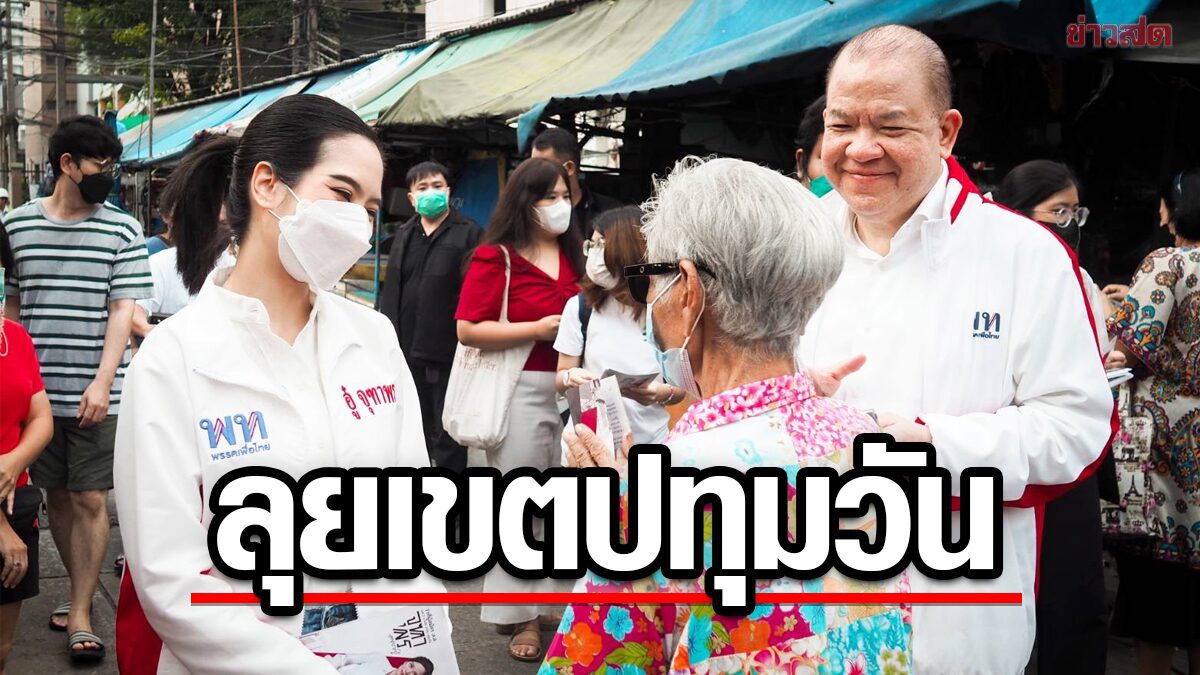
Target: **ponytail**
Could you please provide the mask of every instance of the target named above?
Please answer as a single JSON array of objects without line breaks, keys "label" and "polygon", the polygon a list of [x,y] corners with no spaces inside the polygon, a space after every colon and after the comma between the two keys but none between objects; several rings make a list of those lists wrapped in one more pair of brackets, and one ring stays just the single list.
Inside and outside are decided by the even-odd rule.
[{"label": "ponytail", "polygon": [[[270,162],[277,178],[285,184],[297,185],[303,176],[317,164],[323,142],[332,138],[357,135],[372,140],[382,157],[383,150],[376,132],[351,110],[322,95],[298,94],[282,97],[255,115],[239,139],[226,136],[215,137],[201,142],[188,153],[169,179],[163,194],[164,212],[170,214],[172,234],[177,250],[177,267],[189,292],[197,293],[230,241],[238,242],[247,234],[251,218],[250,180],[259,162]],[[225,208],[225,222],[221,222],[221,206]]]},{"label": "ponytail", "polygon": [[198,293],[222,252],[229,246],[230,230],[220,221],[221,208],[228,191],[231,168],[239,139],[227,136],[220,136],[203,141],[189,152],[170,176],[160,198],[160,208],[169,221],[171,234],[177,250],[177,268],[189,293]]}]

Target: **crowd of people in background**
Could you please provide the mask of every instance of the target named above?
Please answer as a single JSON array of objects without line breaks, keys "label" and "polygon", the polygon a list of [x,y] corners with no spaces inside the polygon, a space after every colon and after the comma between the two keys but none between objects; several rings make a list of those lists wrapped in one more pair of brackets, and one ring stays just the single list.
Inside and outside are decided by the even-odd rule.
[{"label": "crowd of people in background", "polygon": [[[1175,244],[1149,253],[1129,283],[1099,287],[1076,260],[1089,215],[1085,187],[1065,164],[1037,158],[1015,167],[985,195],[952,154],[964,118],[953,106],[949,64],[936,43],[912,28],[881,25],[844,44],[829,66],[825,93],[802,112],[790,176],[739,159],[684,159],[654,184],[652,198],[640,206],[620,203],[586,184],[575,134],[553,127],[533,139],[531,156],[510,172],[490,220],[482,227],[455,207],[452,170],[434,160],[416,163],[403,178],[414,214],[392,235],[376,312],[329,291],[371,245],[371,224],[382,203],[384,156],[375,132],[347,108],[319,95],[287,95],[259,113],[240,136],[199,140],[172,173],[158,203],[168,230],[147,240],[137,219],[106,202],[123,148],[112,130],[93,116],[63,121],[49,142],[54,193],[11,209],[2,191],[4,294],[0,357],[0,673],[5,670],[22,602],[38,594],[39,513],[44,490],[51,534],[70,576],[70,593],[46,620],[74,661],[103,659],[108,648],[92,628],[91,605],[109,538],[108,493],[113,487],[125,551],[115,652],[123,669],[163,673],[221,673],[212,651],[238,655],[243,672],[333,673],[299,641],[299,617],[266,617],[257,608],[190,604],[189,593],[250,589],[216,570],[208,553],[209,489],[238,466],[270,466],[297,477],[321,467],[467,467],[471,454],[441,423],[459,344],[486,353],[523,347],[528,353],[507,406],[504,441],[482,454],[491,468],[623,467],[630,444],[667,443],[677,466],[849,470],[854,436],[868,431],[935,445],[938,463],[956,475],[970,467],[996,467],[1003,476],[1002,574],[994,580],[934,580],[911,568],[890,580],[864,584],[832,573],[814,582],[760,581],[772,590],[992,591],[1021,593],[1021,605],[762,606],[740,619],[690,605],[483,605],[479,619],[509,636],[508,657],[542,664],[538,674],[598,672],[636,653],[639,672],[744,672],[749,663],[790,673],[836,664],[845,672],[1021,674],[1035,646],[1039,673],[1104,673],[1109,633],[1136,639],[1139,674],[1166,675],[1179,648],[1200,671],[1200,168],[1179,173],[1162,189],[1159,216]],[[1158,535],[1139,551],[1115,551],[1119,585],[1111,617],[1105,598],[1101,502],[1122,499],[1105,452],[1121,422],[1104,372],[1132,368],[1130,413],[1153,420],[1150,474]],[[564,395],[609,373],[654,375],[620,390],[633,433],[616,455],[566,410]],[[702,582],[653,577],[639,582],[527,580],[495,567],[484,579],[485,592],[703,591]],[[305,580],[305,591],[442,590],[438,579],[403,581]],[[227,430],[249,447],[268,423],[271,438],[245,454],[221,443]],[[374,403],[358,393],[375,386],[395,387],[395,400]],[[240,429],[216,430],[216,419],[229,415]]]}]

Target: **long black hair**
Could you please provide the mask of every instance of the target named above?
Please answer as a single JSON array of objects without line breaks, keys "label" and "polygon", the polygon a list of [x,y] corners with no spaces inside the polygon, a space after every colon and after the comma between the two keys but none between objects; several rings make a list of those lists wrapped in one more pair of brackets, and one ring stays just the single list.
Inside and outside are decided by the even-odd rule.
[{"label": "long black hair", "polygon": [[1034,219],[1033,211],[1036,206],[1058,192],[1073,187],[1079,188],[1079,182],[1073,172],[1064,164],[1048,160],[1032,160],[1019,165],[1011,170],[1003,179],[992,195],[994,201]]},{"label": "long black hair", "polygon": [[[190,293],[197,293],[231,238],[236,242],[244,236],[249,224],[251,210],[250,183],[255,166],[260,162],[270,162],[282,183],[294,185],[317,163],[322,143],[333,138],[356,135],[370,139],[383,152],[375,132],[349,109],[323,96],[299,94],[281,98],[258,113],[247,127],[241,139],[222,137],[203,142],[189,153],[169,178],[164,197],[171,208],[172,237],[178,250],[178,269]],[[225,228],[218,221],[222,203],[225,207]]]},{"label": "long black hair", "polygon": [[[535,240],[535,234],[541,226],[535,208],[536,203],[554,190],[558,179],[562,179],[570,191],[570,184],[566,171],[560,164],[546,159],[530,158],[521,163],[510,176],[480,242],[480,246],[503,244],[519,249],[528,248]],[[584,262],[582,252],[582,239],[576,223],[572,222],[571,226],[557,238],[576,274],[582,276],[584,272]]]}]

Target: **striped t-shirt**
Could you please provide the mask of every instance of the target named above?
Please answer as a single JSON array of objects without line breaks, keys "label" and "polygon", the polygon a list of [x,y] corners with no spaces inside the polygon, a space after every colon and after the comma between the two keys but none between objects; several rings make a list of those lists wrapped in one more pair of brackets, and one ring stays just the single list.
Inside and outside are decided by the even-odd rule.
[{"label": "striped t-shirt", "polygon": [[[103,349],[110,300],[139,299],[150,296],[152,288],[144,237],[138,220],[123,211],[106,203],[98,205],[88,217],[72,222],[57,221],[46,212],[42,200],[35,200],[11,211],[3,222],[15,257],[16,272],[6,291],[20,298],[20,320],[32,338],[54,416],[75,417],[83,393],[97,373]],[[123,379],[130,355],[127,348],[111,388],[109,414],[118,414]]]}]

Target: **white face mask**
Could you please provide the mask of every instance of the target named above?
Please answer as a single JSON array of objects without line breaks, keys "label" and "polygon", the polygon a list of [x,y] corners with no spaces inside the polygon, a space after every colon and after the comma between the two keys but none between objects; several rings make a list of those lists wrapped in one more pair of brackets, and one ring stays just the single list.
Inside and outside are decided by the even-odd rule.
[{"label": "white face mask", "polygon": [[298,198],[289,186],[285,187],[297,201],[295,212],[290,215],[281,216],[270,210],[279,220],[279,253],[281,262],[290,276],[319,290],[328,290],[369,250],[372,225],[366,209],[361,205],[333,200],[310,201]]},{"label": "white face mask", "polygon": [[586,272],[591,281],[601,288],[606,290],[610,290],[616,286],[618,281],[609,270],[604,259],[604,248],[600,246],[593,246],[588,253],[586,264]]},{"label": "white face mask", "polygon": [[542,206],[536,207],[541,226],[548,232],[556,236],[565,232],[569,227],[571,221],[572,209],[571,203],[564,199],[550,206]]}]

